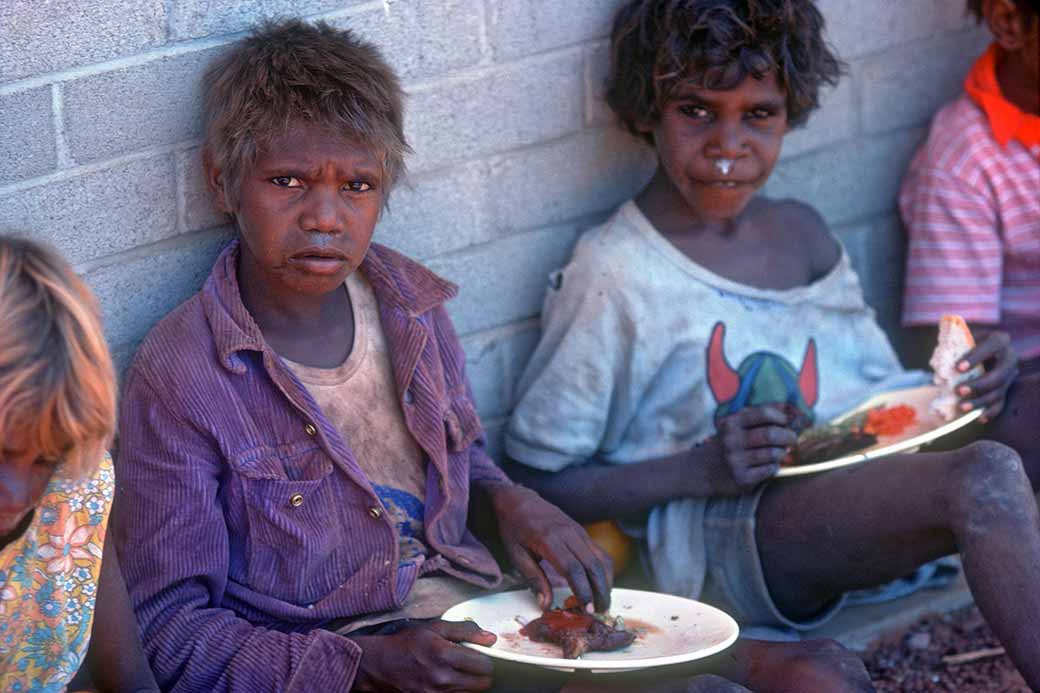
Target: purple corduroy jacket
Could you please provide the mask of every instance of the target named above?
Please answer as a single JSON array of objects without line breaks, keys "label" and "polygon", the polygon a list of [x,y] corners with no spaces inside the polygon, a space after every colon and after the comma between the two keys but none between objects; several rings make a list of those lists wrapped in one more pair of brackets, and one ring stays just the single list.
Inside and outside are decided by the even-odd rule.
[{"label": "purple corduroy jacket", "polygon": [[[221,254],[202,290],[163,319],[145,338],[126,376],[120,412],[120,443],[113,533],[149,659],[161,688],[179,691],[349,691],[362,653],[352,641],[319,627],[329,620],[399,608],[422,568],[414,566],[398,569],[398,539],[392,522],[348,446],[299,381],[270,348],[242,302],[236,277],[237,241]],[[464,354],[442,303],[455,295],[456,287],[416,263],[385,247],[373,244],[360,268],[376,294],[406,425],[427,457],[426,539],[439,569],[476,585],[493,587],[502,579],[496,561],[465,527],[471,484],[509,482],[485,452],[483,434],[464,372]]]}]

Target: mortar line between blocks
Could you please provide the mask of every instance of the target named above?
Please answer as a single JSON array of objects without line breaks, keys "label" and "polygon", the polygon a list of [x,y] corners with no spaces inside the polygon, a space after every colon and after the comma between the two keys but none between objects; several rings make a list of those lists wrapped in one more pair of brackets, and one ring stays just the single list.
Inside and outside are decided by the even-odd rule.
[{"label": "mortar line between blocks", "polygon": [[60,84],[52,84],[51,88],[52,100],[52,116],[58,169],[63,170],[75,167],[76,163],[69,149],[64,126],[63,103],[63,96]]},{"label": "mortar line between blocks", "polygon": [[478,33],[478,45],[480,50],[481,60],[481,64],[491,64],[493,60],[489,34],[491,17],[491,9],[489,5],[491,0],[481,0],[479,6],[481,14]]},{"label": "mortar line between blocks", "polygon": [[429,79],[419,80],[405,84],[406,90],[410,93],[418,93],[446,86],[451,86],[463,84],[491,75],[500,70],[509,70],[551,61],[570,54],[575,54],[580,58],[583,51],[584,44],[572,44],[567,46],[523,57],[503,63],[495,63],[479,64],[467,67]]},{"label": "mortar line between blocks", "polygon": [[175,193],[176,215],[175,229],[178,235],[184,234],[187,229],[187,210],[186,193],[185,189],[186,185],[186,178],[183,173],[182,157],[178,151],[173,157],[174,189]]},{"label": "mortar line between blocks", "polygon": [[[247,35],[249,30],[244,29],[236,32],[207,37],[177,41],[161,46],[152,47],[136,54],[58,70],[17,80],[0,86],[0,96],[3,96],[55,83],[71,81],[80,78],[147,64],[154,61],[231,44]],[[333,12],[308,16],[309,19],[335,19],[383,7],[383,0],[373,0],[370,2]],[[172,12],[167,17],[167,34],[172,37]]]},{"label": "mortar line between blocks", "polygon": [[66,168],[52,173],[9,184],[4,186],[0,186],[0,197],[13,193],[21,192],[45,185],[63,182],[81,176],[99,172],[107,169],[147,158],[176,153],[198,143],[194,140],[165,145],[161,145],[144,149],[109,159],[85,164],[72,164],[70,168]]},{"label": "mortar line between blocks", "polygon": [[304,15],[302,19],[312,20],[333,21],[361,14],[378,9],[386,16],[390,15],[392,11],[390,4],[391,0],[371,0],[371,2],[356,5],[343,9],[309,15]]},{"label": "mortar line between blocks", "polygon": [[18,92],[55,83],[67,82],[80,78],[93,76],[122,69],[141,66],[163,59],[203,51],[211,48],[227,45],[245,36],[245,31],[213,38],[198,39],[155,48],[133,55],[83,66],[79,66],[24,79],[0,86],[0,96]]},{"label": "mortar line between blocks", "polygon": [[163,0],[163,7],[165,15],[165,21],[164,25],[165,33],[165,39],[167,42],[171,41],[174,35],[174,0]]},{"label": "mortar line between blocks", "polygon": [[164,238],[148,243],[121,250],[102,256],[78,262],[73,265],[73,269],[81,276],[86,276],[117,264],[124,264],[138,259],[150,257],[159,253],[176,250],[180,248],[196,246],[208,236],[212,236],[220,233],[227,233],[230,239],[230,229],[226,226],[218,226]]}]

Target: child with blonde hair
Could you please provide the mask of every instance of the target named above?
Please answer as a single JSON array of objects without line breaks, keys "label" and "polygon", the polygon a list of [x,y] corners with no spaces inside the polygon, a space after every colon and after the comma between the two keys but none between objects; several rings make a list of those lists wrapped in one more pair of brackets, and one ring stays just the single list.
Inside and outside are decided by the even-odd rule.
[{"label": "child with blonde hair", "polygon": [[0,523],[0,690],[64,690],[83,666],[73,685],[90,680],[101,690],[147,690],[156,688],[142,654],[115,554],[105,543],[105,532],[114,489],[112,462],[106,451],[115,425],[115,378],[92,294],[63,259],[49,249],[31,241],[0,236]]}]

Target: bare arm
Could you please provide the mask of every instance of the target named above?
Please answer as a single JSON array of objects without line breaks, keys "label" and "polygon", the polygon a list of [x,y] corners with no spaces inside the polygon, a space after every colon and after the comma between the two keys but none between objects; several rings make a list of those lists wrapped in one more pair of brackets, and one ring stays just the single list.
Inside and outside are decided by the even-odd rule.
[{"label": "bare arm", "polygon": [[748,407],[717,422],[718,433],[687,451],[670,456],[629,464],[602,464],[594,460],[556,472],[541,471],[511,460],[507,461],[507,473],[515,480],[534,489],[541,495],[580,522],[585,523],[631,515],[679,498],[704,497],[744,493],[775,474],[780,460],[796,441],[797,435],[788,427],[787,415],[776,406]]},{"label": "bare arm", "polygon": [[159,691],[142,648],[135,618],[129,602],[128,594],[120,569],[116,552],[111,541],[104,544],[96,607],[89,646],[83,665],[70,686],[70,690],[91,686],[98,692],[139,693]]},{"label": "bare arm", "polygon": [[[506,461],[505,468],[511,478],[531,488],[579,522],[587,523],[639,513],[672,500],[693,495],[710,495],[710,484],[701,470],[692,465],[683,465],[682,456],[676,456],[629,464],[604,464],[591,460],[584,464],[556,472],[538,470],[512,460]],[[700,487],[701,493],[687,493],[686,489]],[[684,475],[684,466],[690,467]]]}]

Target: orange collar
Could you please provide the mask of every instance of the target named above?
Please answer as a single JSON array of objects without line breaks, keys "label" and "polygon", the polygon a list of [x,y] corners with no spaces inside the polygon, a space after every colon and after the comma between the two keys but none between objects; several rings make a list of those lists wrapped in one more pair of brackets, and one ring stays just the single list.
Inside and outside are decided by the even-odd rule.
[{"label": "orange collar", "polygon": [[980,56],[968,74],[964,86],[966,93],[986,114],[995,139],[1002,146],[1006,146],[1012,139],[1016,139],[1026,146],[1040,145],[1040,116],[1026,113],[1005,99],[1001,93],[996,75],[997,45],[992,43],[988,50]]}]

